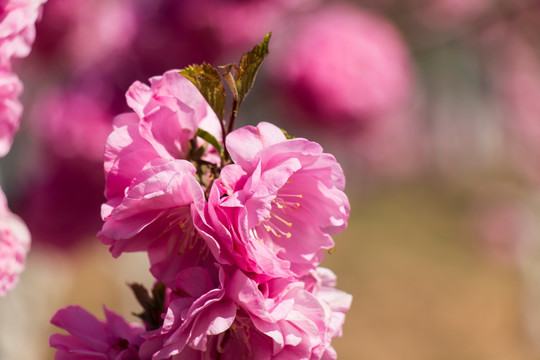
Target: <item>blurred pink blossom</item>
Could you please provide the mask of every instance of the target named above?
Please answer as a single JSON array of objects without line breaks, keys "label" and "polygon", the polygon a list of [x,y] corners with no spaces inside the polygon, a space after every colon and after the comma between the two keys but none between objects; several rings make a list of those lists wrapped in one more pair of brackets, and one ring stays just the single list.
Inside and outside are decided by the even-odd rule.
[{"label": "blurred pink blossom", "polygon": [[141,335],[144,331],[144,327],[134,323],[129,324],[120,316],[104,307],[106,321],[101,321],[84,309],[78,306],[71,306],[58,311],[51,320],[52,324],[65,330],[69,334],[53,334],[50,338],[50,346],[57,349],[55,359],[92,359],[115,360],[138,360],[138,348],[144,340]]},{"label": "blurred pink blossom", "polygon": [[[212,29],[219,38],[225,48],[246,46],[260,41],[266,33],[273,31],[296,14],[312,8],[322,0],[250,0],[246,1],[228,0],[187,0],[185,13],[190,15],[186,21],[192,22],[195,27],[206,27]],[[192,17],[191,14],[198,14]]]},{"label": "blurred pink blossom", "polygon": [[35,24],[40,15],[41,10],[41,6],[47,0],[0,0],[0,67],[10,69],[11,65],[10,62],[13,57],[24,57],[28,55],[35,39]]},{"label": "blurred pink blossom", "polygon": [[30,234],[26,226],[22,220],[8,209],[5,195],[0,191],[0,297],[3,296],[15,286],[18,280],[20,273],[24,270],[26,255],[30,248]]},{"label": "blurred pink blossom", "polygon": [[470,218],[473,232],[482,251],[493,259],[505,264],[516,264],[519,259],[519,250],[524,244],[526,238],[528,214],[524,208],[517,203],[513,203],[508,201],[499,201],[475,207]]},{"label": "blurred pink blossom", "polygon": [[352,127],[361,127],[363,122],[379,118],[400,109],[409,98],[412,88],[412,68],[407,48],[400,34],[391,22],[380,16],[349,5],[329,5],[300,18],[291,26],[287,35],[277,40],[282,42],[274,48],[269,69],[273,77],[282,90],[285,105],[300,110],[308,121],[331,124],[333,128]]},{"label": "blurred pink blossom", "polygon": [[103,154],[106,139],[112,130],[111,120],[113,116],[107,106],[83,91],[73,90],[48,89],[32,106],[30,130],[34,136],[42,141],[59,157],[84,159],[95,162],[103,162]]},{"label": "blurred pink blossom", "polygon": [[342,133],[334,141],[341,141],[337,145],[345,148],[346,153],[354,163],[349,164],[364,180],[368,181],[369,176],[373,175],[374,179],[389,178],[398,179],[406,178],[418,172],[425,164],[426,158],[425,150],[427,146],[427,131],[421,122],[415,116],[414,111],[407,109],[401,113],[366,125],[361,131]]},{"label": "blurred pink blossom", "polygon": [[120,59],[119,55],[128,49],[135,36],[137,29],[135,6],[134,2],[127,0],[95,0],[91,1],[79,0],[49,0],[45,9],[45,20],[39,30],[44,33],[39,35],[49,38],[39,40],[55,42],[52,46],[60,47],[56,50],[62,52],[62,61],[70,60],[73,66],[80,70],[101,62],[103,66]]},{"label": "blurred pink blossom", "polygon": [[257,127],[247,126],[231,132],[226,139],[227,148],[234,163],[223,168],[220,179],[215,182],[205,212],[196,214],[195,225],[203,237],[212,242],[222,243],[221,260],[235,264],[245,271],[257,273],[261,278],[299,276],[314,268],[322,261],[324,250],[332,248],[334,244],[331,236],[345,229],[350,211],[348,199],[344,193],[345,179],[341,168],[332,155],[323,152],[319,144],[300,138],[288,140],[279,128],[269,123],[260,123]]},{"label": "blurred pink blossom", "polygon": [[[103,192],[104,184],[102,164],[76,159],[59,158],[42,149],[38,157],[28,159],[25,163],[26,168],[19,172],[18,183],[12,209],[24,219],[32,235],[32,243],[38,247],[43,245],[51,246],[60,251],[69,251],[82,242],[88,240],[95,241],[95,235],[102,225],[100,215],[100,208],[104,200]],[[42,215],[55,213],[54,217]]]},{"label": "blurred pink blossom", "polygon": [[10,72],[0,70],[0,157],[5,156],[10,150],[14,135],[19,128],[19,123],[22,112],[22,106],[18,99],[22,91],[23,87],[22,83],[16,75]]},{"label": "blurred pink blossom", "polygon": [[536,182],[540,181],[539,163],[540,159],[540,121],[538,116],[540,109],[540,59],[533,46],[524,39],[511,32],[501,29],[491,34],[495,40],[491,60],[491,72],[499,104],[503,112],[505,126],[509,131],[509,142],[512,156],[511,160],[518,170],[529,179]]}]

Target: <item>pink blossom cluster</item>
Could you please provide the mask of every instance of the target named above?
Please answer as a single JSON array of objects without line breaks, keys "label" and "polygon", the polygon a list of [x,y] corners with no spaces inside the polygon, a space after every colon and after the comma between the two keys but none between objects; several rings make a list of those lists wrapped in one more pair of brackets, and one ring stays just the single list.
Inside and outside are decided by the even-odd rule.
[{"label": "pink blossom cluster", "polygon": [[[113,115],[125,111],[124,92],[135,78],[146,78],[174,67],[183,67],[193,63],[221,61],[269,31],[274,30],[272,56],[276,65],[267,79],[278,79],[280,84],[265,83],[270,90],[264,95],[287,100],[277,103],[276,110],[299,109],[300,116],[291,117],[291,121],[306,118],[304,123],[317,130],[331,123],[330,128],[362,133],[362,137],[340,142],[346,149],[379,173],[393,173],[393,163],[403,164],[401,152],[414,153],[417,141],[408,134],[417,132],[413,121],[398,121],[386,117],[390,112],[402,114],[401,106],[411,92],[411,69],[406,48],[395,26],[386,18],[354,6],[327,6],[319,0],[172,0],[150,1],[106,0],[49,0],[37,29],[39,35],[24,70],[32,76],[34,100],[29,110],[26,129],[33,144],[30,157],[47,167],[28,167],[16,205],[32,232],[35,244],[54,245],[62,252],[90,238],[99,228],[99,224],[76,220],[98,210],[102,200],[103,177],[100,172],[91,173],[86,170],[102,162],[102,153]],[[62,196],[66,188],[59,180],[67,174],[89,190],[74,196]],[[43,222],[41,213],[64,211],[64,216]],[[392,146],[381,146],[381,138],[392,138]],[[65,223],[76,224],[66,231]],[[318,50],[318,56],[311,56],[314,48]],[[335,138],[336,132],[324,131]]]},{"label": "pink blossom cluster", "polygon": [[[127,92],[127,103],[133,111],[116,117],[105,150],[106,202],[102,208],[103,227],[98,236],[116,258],[126,252],[146,251],[150,262],[150,270],[157,282],[165,286],[163,305],[151,322],[146,316],[144,327],[128,324],[106,310],[107,319],[101,322],[79,308],[68,308],[60,311],[53,319],[54,324],[68,331],[69,335],[53,335],[50,342],[57,350],[56,359],[81,359],[84,354],[89,358],[120,359],[337,359],[330,340],[341,335],[345,313],[350,306],[351,296],[335,288],[337,277],[329,270],[319,267],[325,251],[334,248],[333,235],[345,229],[350,209],[344,190],[345,182],[343,171],[333,156],[324,152],[319,144],[300,138],[290,138],[278,127],[266,122],[240,128],[227,133],[212,108],[194,85],[176,70],[150,79],[150,86],[136,81]],[[217,143],[199,135],[201,131],[212,136]],[[86,318],[91,327],[81,326]]]},{"label": "pink blossom cluster", "polygon": [[[10,150],[14,135],[18,129],[20,118],[22,114],[22,106],[18,99],[22,91],[22,84],[18,77],[12,71],[11,59],[28,56],[35,37],[35,24],[40,14],[41,5],[47,0],[0,0],[0,157],[5,156]],[[4,193],[0,190],[0,297],[4,295],[14,287],[24,267],[26,256],[30,246],[30,236],[28,230],[22,220],[12,213],[8,208]]]}]

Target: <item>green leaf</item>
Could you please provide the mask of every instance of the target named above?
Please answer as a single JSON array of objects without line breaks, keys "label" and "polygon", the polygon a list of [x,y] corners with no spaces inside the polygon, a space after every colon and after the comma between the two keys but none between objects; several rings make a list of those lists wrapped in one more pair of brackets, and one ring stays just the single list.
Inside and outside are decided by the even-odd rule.
[{"label": "green leaf", "polygon": [[200,64],[202,65],[194,64],[189,66],[181,70],[180,73],[182,75],[192,82],[199,90],[216,114],[220,120],[223,119],[225,111],[225,92],[221,78],[221,77],[217,69],[206,63]]},{"label": "green leaf", "polygon": [[161,316],[164,311],[165,297],[165,285],[161,283],[157,283],[152,290],[152,296],[150,296],[147,289],[143,285],[135,283],[128,284],[132,290],[136,298],[144,311],[140,313],[135,313],[133,314],[143,320],[148,330],[156,329],[162,326],[163,320]]},{"label": "green leaf", "polygon": [[201,138],[206,141],[214,147],[218,152],[221,156],[223,150],[219,141],[211,134],[204,130],[200,128],[197,131],[196,136]]},{"label": "green leaf", "polygon": [[224,77],[230,87],[234,97],[238,102],[239,105],[248,94],[252,87],[258,71],[264,59],[269,53],[268,49],[271,33],[268,33],[260,44],[255,45],[253,49],[242,56],[238,65],[230,64],[222,67],[225,69]]},{"label": "green leaf", "polygon": [[280,129],[283,133],[285,135],[286,139],[294,139],[295,137],[295,136],[290,134],[285,130],[281,128]]}]

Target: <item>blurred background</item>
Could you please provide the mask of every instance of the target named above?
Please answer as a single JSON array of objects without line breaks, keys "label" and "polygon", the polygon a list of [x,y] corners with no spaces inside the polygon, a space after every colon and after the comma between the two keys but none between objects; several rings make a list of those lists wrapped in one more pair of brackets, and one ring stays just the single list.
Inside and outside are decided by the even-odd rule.
[{"label": "blurred background", "polygon": [[132,313],[140,310],[126,284],[132,282],[152,283],[147,262],[143,254],[128,254],[115,261],[94,234],[101,228],[100,210],[104,186],[101,153],[114,116],[128,110],[124,95],[130,84],[173,69],[204,61],[216,66],[234,62],[272,30],[270,54],[264,62],[253,90],[240,109],[237,126],[269,120],[296,136],[317,141],[343,165],[352,209],[348,230],[336,237],[336,250],[322,263],[338,274],[338,287],[355,296],[341,338],[333,341],[340,359],[399,360],[461,359],[487,360],[540,359],[540,36],[540,2],[533,0],[362,0],[352,1],[292,0],[48,0],[44,7],[31,55],[14,65],[26,88],[22,96],[24,115],[11,152],[0,161],[1,181],[12,211],[24,218],[34,238],[26,269],[16,289],[0,300],[0,360],[53,359],[47,337],[56,330],[48,321],[59,308],[78,303],[103,319],[103,305],[136,321]]}]

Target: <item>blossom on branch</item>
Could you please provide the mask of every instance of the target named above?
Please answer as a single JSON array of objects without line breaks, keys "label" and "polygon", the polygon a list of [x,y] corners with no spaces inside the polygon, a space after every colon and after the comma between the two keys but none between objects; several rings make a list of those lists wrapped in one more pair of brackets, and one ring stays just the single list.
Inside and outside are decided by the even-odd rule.
[{"label": "blossom on branch", "polygon": [[155,332],[141,347],[141,359],[246,359],[335,359],[335,352],[329,343],[333,338],[341,335],[343,313],[349,308],[351,299],[350,295],[337,291],[326,281],[310,287],[302,281],[291,282],[279,280],[259,283],[249,278],[242,272],[231,267],[222,267],[217,269],[190,268],[180,273],[161,329]]},{"label": "blossom on branch", "polygon": [[[150,80],[150,87],[136,81],[127,92],[127,102],[134,112],[117,116],[105,148],[106,201],[102,207],[103,226],[98,236],[116,258],[125,252],[143,251],[149,255],[151,274],[157,279],[151,294],[140,284],[130,286],[144,311],[138,315],[146,328],[132,327],[106,311],[107,323],[102,323],[80,308],[68,308],[59,312],[51,322],[71,332],[71,336],[53,335],[51,345],[57,348],[56,359],[77,358],[75,354],[90,354],[89,358],[158,360],[193,359],[337,359],[330,341],[341,334],[345,311],[350,307],[351,296],[335,289],[335,275],[318,267],[326,251],[334,247],[333,235],[345,229],[350,211],[343,171],[333,156],[324,152],[319,144],[300,138],[291,138],[276,126],[266,122],[232,131],[237,110],[249,91],[268,48],[269,34],[261,44],[242,57],[238,65],[227,65],[219,70],[207,64],[191,66],[181,71],[172,70]],[[226,95],[223,84],[228,85],[233,97],[230,118],[224,119]],[[80,328],[87,321],[92,329],[85,331]]]},{"label": "blossom on branch", "polygon": [[209,105],[192,83],[179,74],[178,70],[171,70],[160,76],[150,78],[151,87],[136,81],[127,92],[127,103],[135,112],[118,115],[113,122],[114,128],[106,143],[105,154],[105,170],[106,184],[105,195],[109,201],[118,197],[123,197],[125,189],[129,186],[133,178],[152,160],[169,161],[177,159],[186,159],[189,152],[190,142],[195,136],[198,128],[202,128],[219,138],[219,121]]},{"label": "blossom on branch", "polygon": [[[150,79],[151,88],[137,81],[127,93],[128,103],[135,112],[118,116],[114,122],[114,130],[107,140],[105,154],[106,197],[108,201],[102,206],[102,217],[105,222],[99,236],[103,243],[110,245],[113,256],[118,257],[122,252],[147,251],[152,265],[152,272],[157,279],[168,284],[174,283],[177,271],[186,264],[192,266],[199,261],[204,261],[209,253],[209,249],[192,226],[191,206],[204,206],[204,190],[195,178],[197,169],[186,159],[190,153],[191,141],[200,127],[215,132],[219,129],[219,122],[209,105],[192,83],[175,71],[169,71],[162,76]],[[210,149],[203,157],[210,160],[214,159]]]},{"label": "blossom on branch", "polygon": [[147,251],[152,265],[151,271],[156,278],[167,284],[174,283],[179,267],[192,266],[205,259],[209,251],[206,244],[192,226],[191,207],[204,201],[204,195],[201,186],[194,180],[195,169],[192,164],[184,160],[174,160],[164,164],[152,163],[135,177],[130,185],[125,191],[125,195],[118,203],[116,199],[104,204],[102,214],[105,222],[99,236],[103,243],[111,246],[111,252],[116,258],[123,252]]},{"label": "blossom on branch", "polygon": [[223,168],[220,180],[215,181],[206,211],[197,214],[195,224],[204,238],[222,243],[222,261],[235,264],[245,271],[254,273],[264,278],[301,276],[313,269],[323,260],[324,250],[331,249],[334,245],[331,235],[338,233],[346,227],[350,209],[348,199],[343,192],[345,181],[342,169],[331,154],[323,153],[321,146],[302,138],[288,139],[280,129],[270,123],[260,123],[257,127],[249,126],[234,131],[227,136],[226,145],[234,163]]}]

